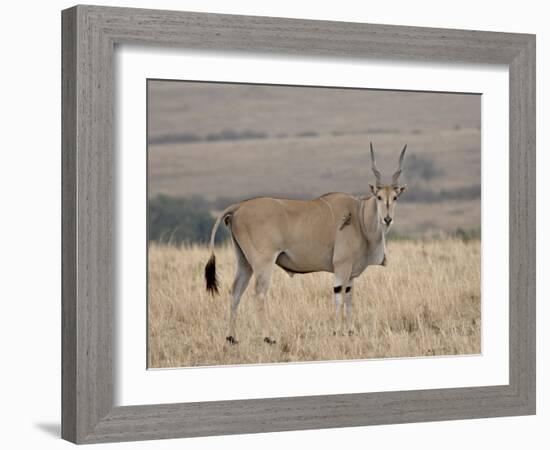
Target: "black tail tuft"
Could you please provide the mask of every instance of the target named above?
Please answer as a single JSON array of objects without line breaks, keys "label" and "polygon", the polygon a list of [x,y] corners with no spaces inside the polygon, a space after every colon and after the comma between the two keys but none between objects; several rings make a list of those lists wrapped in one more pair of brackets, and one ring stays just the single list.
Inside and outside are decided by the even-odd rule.
[{"label": "black tail tuft", "polygon": [[219,283],[216,276],[216,264],[215,255],[212,253],[205,267],[206,291],[213,295],[215,294],[219,294]]}]

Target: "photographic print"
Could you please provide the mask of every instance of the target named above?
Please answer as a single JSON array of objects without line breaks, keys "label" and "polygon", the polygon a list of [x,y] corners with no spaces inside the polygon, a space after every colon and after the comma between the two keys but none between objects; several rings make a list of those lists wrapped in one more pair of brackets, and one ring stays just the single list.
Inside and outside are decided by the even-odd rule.
[{"label": "photographic print", "polygon": [[159,368],[326,361],[481,354],[481,98],[479,94],[229,83],[151,79],[147,81],[147,196],[148,368]]}]

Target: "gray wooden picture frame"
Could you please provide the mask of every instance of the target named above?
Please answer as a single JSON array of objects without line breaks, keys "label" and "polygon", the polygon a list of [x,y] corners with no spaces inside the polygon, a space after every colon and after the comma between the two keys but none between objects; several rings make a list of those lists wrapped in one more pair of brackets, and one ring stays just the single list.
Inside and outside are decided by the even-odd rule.
[{"label": "gray wooden picture frame", "polygon": [[[62,11],[62,438],[77,443],[87,443],[358,426],[381,424],[535,414],[535,35],[321,21],[88,6],[77,6]],[[506,64],[509,69],[510,268],[509,289],[509,384],[496,386],[225,401],[127,406],[113,406],[113,340],[115,265],[113,260],[114,174],[113,103],[114,99],[113,56],[116,44],[139,44],[196,49],[342,57],[493,64]]]}]

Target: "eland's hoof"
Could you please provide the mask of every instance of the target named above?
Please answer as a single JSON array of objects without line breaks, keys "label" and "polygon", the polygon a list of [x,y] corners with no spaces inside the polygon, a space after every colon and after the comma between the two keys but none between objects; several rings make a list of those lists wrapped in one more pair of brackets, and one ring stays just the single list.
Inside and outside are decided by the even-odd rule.
[{"label": "eland's hoof", "polygon": [[226,339],[226,341],[233,345],[238,344],[238,341],[232,336],[227,336]]},{"label": "eland's hoof", "polygon": [[265,337],[264,339],[264,343],[265,342],[271,345],[276,344],[276,340],[273,339],[269,337]]},{"label": "eland's hoof", "polygon": [[354,336],[355,333],[353,332],[355,331],[350,329],[348,332],[348,336],[350,337]]}]

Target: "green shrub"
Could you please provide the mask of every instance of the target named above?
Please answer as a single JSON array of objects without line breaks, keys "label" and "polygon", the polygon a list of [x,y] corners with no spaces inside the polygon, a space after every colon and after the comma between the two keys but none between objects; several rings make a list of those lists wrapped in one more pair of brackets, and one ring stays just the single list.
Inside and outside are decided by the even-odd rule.
[{"label": "green shrub", "polygon": [[[161,195],[149,200],[148,209],[148,241],[166,242],[178,244],[183,243],[208,243],[211,231],[216,218],[211,214],[208,202],[200,196],[185,198],[170,197],[165,195]],[[220,226],[217,235],[218,241],[227,238],[227,233],[224,226]]]}]

